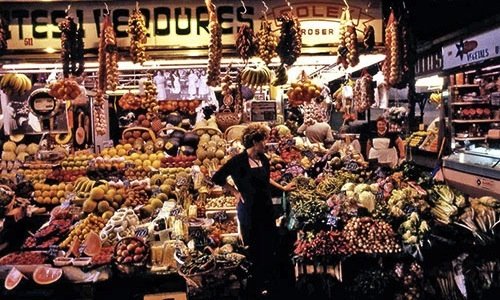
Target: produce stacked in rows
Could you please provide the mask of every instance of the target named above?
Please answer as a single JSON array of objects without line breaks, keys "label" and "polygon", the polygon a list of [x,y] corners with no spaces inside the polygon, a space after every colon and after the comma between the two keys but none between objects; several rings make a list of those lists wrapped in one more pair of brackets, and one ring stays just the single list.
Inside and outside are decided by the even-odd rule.
[{"label": "produce stacked in rows", "polygon": [[66,248],[70,247],[74,243],[78,243],[78,245],[84,242],[90,232],[94,232],[98,235],[101,230],[105,226],[106,220],[93,214],[89,214],[86,218],[79,222],[71,231],[68,236],[60,245],[61,248]]},{"label": "produce stacked in rows", "polygon": [[241,25],[236,38],[236,49],[240,57],[245,63],[248,62],[249,58],[253,57],[257,53],[257,49],[258,45],[252,28],[251,28],[246,24]]},{"label": "produce stacked in rows", "polygon": [[344,68],[346,68],[350,65],[352,67],[356,66],[359,62],[359,53],[357,47],[357,40],[356,29],[351,19],[349,9],[343,9],[343,11],[340,20],[340,39],[338,51],[339,52],[338,63],[341,63]]},{"label": "produce stacked in rows", "polygon": [[140,108],[141,106],[141,98],[137,96],[130,92],[128,92],[123,95],[122,95],[118,101],[118,104],[122,109],[127,110],[136,110]]},{"label": "produce stacked in rows", "polygon": [[0,81],[0,89],[8,95],[15,95],[13,94],[23,95],[28,92],[32,90],[32,83],[30,79],[26,75],[22,74],[14,73],[9,73],[3,75]]},{"label": "produce stacked in rows", "polygon": [[281,22],[280,33],[280,38],[277,46],[276,51],[281,60],[281,62],[289,66],[293,65],[297,59],[301,54],[302,43],[301,36],[302,34],[300,24],[298,19],[294,17],[291,12],[284,12],[278,19],[279,22]]},{"label": "produce stacked in rows", "polygon": [[265,20],[261,22],[261,28],[256,34],[257,54],[268,66],[272,59],[277,56],[276,50],[278,45],[279,37],[273,32],[272,25],[270,21]]},{"label": "produce stacked in rows", "polygon": [[313,98],[320,96],[321,92],[321,88],[305,76],[305,72],[304,71],[301,80],[296,82],[292,83],[290,88],[287,93],[289,104],[294,107],[299,106],[305,103],[309,103]]},{"label": "produce stacked in rows", "polygon": [[207,86],[217,87],[220,83],[220,67],[222,55],[222,29],[218,21],[215,6],[212,2],[212,0],[205,0],[209,15],[209,27],[210,37],[208,59],[207,82]]},{"label": "produce stacked in rows", "polygon": [[60,22],[58,26],[61,33],[61,56],[63,67],[63,72],[64,78],[71,76],[81,76],[84,71],[84,46],[83,37],[84,33],[81,25],[79,29],[72,17],[68,16]]},{"label": "produce stacked in rows", "polygon": [[147,29],[145,25],[145,21],[143,15],[138,8],[135,8],[132,13],[128,21],[128,26],[127,31],[130,36],[130,54],[134,63],[139,63],[142,65],[147,59],[145,49],[145,45],[147,38]]}]

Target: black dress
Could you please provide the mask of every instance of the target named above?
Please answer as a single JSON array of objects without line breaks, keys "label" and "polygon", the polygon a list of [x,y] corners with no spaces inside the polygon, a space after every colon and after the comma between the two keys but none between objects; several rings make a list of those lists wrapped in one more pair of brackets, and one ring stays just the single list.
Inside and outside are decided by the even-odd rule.
[{"label": "black dress", "polygon": [[224,185],[228,176],[230,175],[242,196],[244,203],[240,201],[237,208],[243,242],[248,247],[248,258],[254,264],[253,273],[256,282],[257,288],[261,288],[265,282],[272,279],[272,275],[275,270],[273,263],[276,243],[277,239],[277,230],[273,213],[273,209],[269,179],[269,161],[265,155],[261,154],[259,156],[262,165],[261,167],[251,168],[248,159],[248,153],[245,151],[231,159],[218,171],[212,176],[212,181],[219,185]]}]

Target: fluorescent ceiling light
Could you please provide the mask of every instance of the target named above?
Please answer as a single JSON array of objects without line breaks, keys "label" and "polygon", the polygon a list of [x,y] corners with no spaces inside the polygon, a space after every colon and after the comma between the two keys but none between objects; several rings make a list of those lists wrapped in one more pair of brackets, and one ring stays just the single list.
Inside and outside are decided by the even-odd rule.
[{"label": "fluorescent ceiling light", "polygon": [[[350,74],[357,71],[361,70],[377,63],[379,63],[385,59],[385,54],[368,54],[366,55],[360,55],[359,59],[359,63],[354,67],[349,66],[347,69],[344,69],[339,66],[329,70],[320,73],[319,77],[320,81],[329,82],[343,77],[347,74]],[[332,65],[336,60],[338,56],[329,56],[329,65]]]},{"label": "fluorescent ceiling light", "polygon": [[418,79],[415,84],[416,87],[442,87],[444,83],[444,78],[437,75],[433,75],[435,76],[426,77]]}]

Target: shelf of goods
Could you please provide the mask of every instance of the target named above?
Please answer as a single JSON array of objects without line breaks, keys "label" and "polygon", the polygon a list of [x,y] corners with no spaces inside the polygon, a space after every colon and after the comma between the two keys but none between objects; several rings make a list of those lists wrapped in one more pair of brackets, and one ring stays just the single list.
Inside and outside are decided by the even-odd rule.
[{"label": "shelf of goods", "polygon": [[493,123],[500,122],[500,119],[473,119],[467,120],[453,119],[452,122],[455,123],[489,123]]},{"label": "shelf of goods", "polygon": [[455,140],[460,141],[468,141],[466,140],[472,141],[476,141],[485,140],[488,138],[485,136],[481,136],[479,137],[455,137]]}]

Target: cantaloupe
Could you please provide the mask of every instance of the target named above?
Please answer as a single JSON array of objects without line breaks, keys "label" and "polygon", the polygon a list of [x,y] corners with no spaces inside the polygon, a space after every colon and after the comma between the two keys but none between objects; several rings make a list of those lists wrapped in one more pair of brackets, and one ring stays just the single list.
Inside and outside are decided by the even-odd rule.
[{"label": "cantaloupe", "polygon": [[5,289],[10,290],[14,289],[21,281],[24,278],[26,278],[17,268],[13,267],[9,272],[5,279],[4,284]]},{"label": "cantaloupe", "polygon": [[89,256],[93,256],[98,254],[101,250],[102,246],[101,240],[98,234],[93,231],[90,231],[87,236],[84,243],[85,247],[84,249],[84,253]]}]

